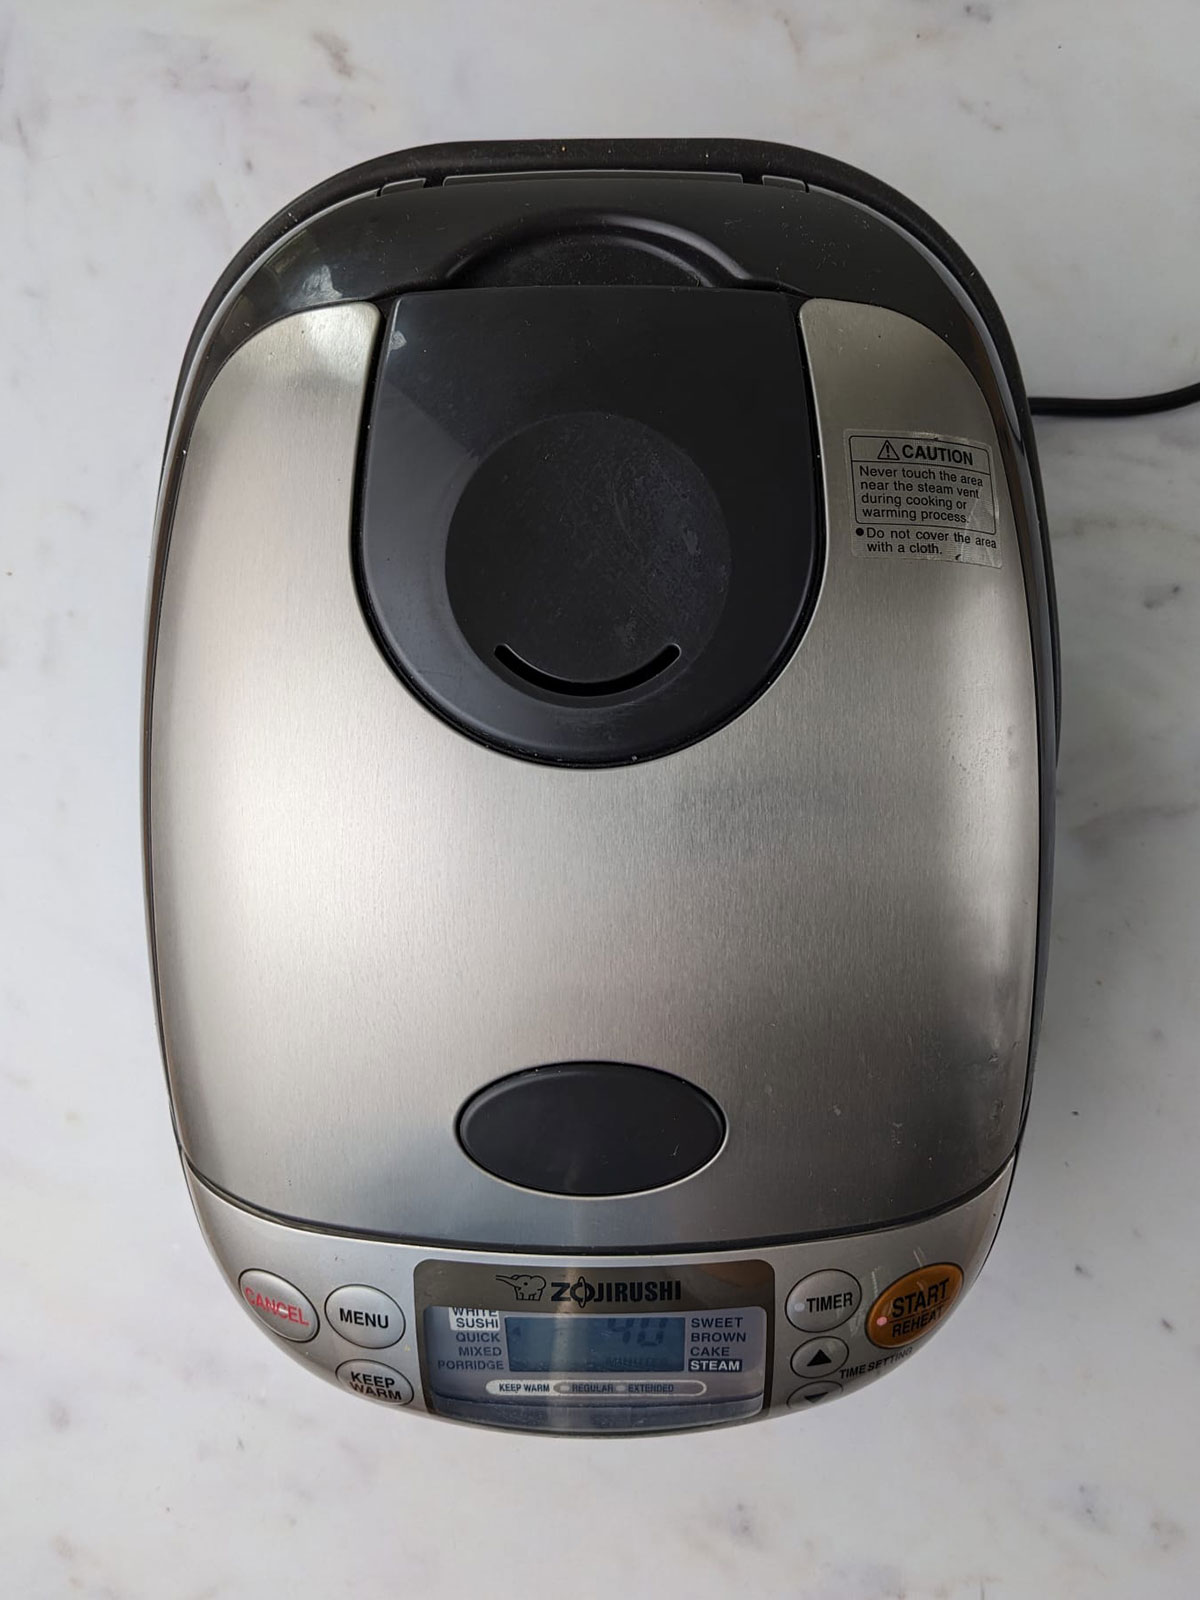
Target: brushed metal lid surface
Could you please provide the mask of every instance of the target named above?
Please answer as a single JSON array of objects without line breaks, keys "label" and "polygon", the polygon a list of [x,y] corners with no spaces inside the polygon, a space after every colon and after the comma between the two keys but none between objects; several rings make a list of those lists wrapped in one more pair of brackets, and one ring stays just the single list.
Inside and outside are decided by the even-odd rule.
[{"label": "brushed metal lid surface", "polygon": [[[527,1247],[656,1248],[861,1228],[936,1208],[974,1189],[1002,1167],[1017,1138],[1028,1059],[1038,891],[1038,746],[1028,612],[1007,484],[996,470],[997,566],[856,557],[846,433],[923,433],[978,441],[1000,459],[990,411],[967,369],[935,334],[892,311],[826,300],[806,303],[801,326],[820,435],[829,554],[816,614],[798,650],[771,689],[719,733],[663,759],[611,769],[553,769],[487,751],[431,714],[389,670],[362,619],[349,556],[356,450],[380,318],[372,306],[352,303],[297,315],[262,330],[229,359],[208,390],[190,437],[158,604],[148,767],[151,913],[166,1057],[177,1125],[189,1161],[213,1184],[263,1210],[353,1232]],[[729,1125],[720,1155],[692,1177],[650,1193],[583,1200],[522,1190],[479,1169],[454,1138],[459,1108],[488,1081],[533,1065],[564,1060],[623,1060],[678,1074],[714,1097]]]}]

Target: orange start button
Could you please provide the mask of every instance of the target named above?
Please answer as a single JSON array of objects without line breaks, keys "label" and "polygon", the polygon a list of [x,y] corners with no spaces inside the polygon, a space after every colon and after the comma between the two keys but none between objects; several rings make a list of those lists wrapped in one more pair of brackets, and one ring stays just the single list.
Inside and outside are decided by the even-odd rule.
[{"label": "orange start button", "polygon": [[872,1343],[882,1349],[906,1345],[928,1332],[945,1316],[960,1292],[963,1282],[963,1271],[956,1265],[943,1263],[919,1268],[892,1283],[874,1302],[867,1317],[866,1330]]}]

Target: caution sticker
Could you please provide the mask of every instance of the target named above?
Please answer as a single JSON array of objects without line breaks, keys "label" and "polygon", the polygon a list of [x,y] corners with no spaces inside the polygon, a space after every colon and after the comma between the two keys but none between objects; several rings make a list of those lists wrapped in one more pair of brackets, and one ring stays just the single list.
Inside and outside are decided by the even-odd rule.
[{"label": "caution sticker", "polygon": [[1002,565],[991,450],[979,442],[921,433],[863,433],[847,431],[846,447],[853,520],[852,549],[855,555],[938,560],[998,568]]}]

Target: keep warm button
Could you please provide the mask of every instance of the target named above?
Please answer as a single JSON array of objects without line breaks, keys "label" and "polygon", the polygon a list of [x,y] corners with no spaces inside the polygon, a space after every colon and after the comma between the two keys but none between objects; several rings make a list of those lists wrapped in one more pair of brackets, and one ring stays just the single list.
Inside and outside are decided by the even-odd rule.
[{"label": "keep warm button", "polygon": [[960,1292],[963,1282],[963,1273],[957,1265],[942,1263],[921,1268],[909,1273],[892,1283],[876,1300],[867,1317],[866,1330],[872,1343],[881,1349],[906,1345],[930,1331],[947,1313]]},{"label": "keep warm button", "polygon": [[343,1386],[360,1395],[380,1403],[401,1406],[409,1404],[413,1398],[413,1388],[406,1378],[392,1367],[373,1360],[343,1362],[336,1370],[336,1378]]},{"label": "keep warm button", "polygon": [[315,1336],[318,1326],[317,1313],[309,1300],[293,1285],[271,1273],[256,1269],[241,1273],[238,1284],[240,1293],[249,1308],[263,1324],[282,1337],[293,1342],[306,1342]]}]

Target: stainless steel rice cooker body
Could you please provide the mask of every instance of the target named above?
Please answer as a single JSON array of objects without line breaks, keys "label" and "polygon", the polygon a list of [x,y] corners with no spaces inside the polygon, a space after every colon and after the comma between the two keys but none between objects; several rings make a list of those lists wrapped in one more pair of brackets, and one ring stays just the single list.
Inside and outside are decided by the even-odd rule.
[{"label": "stainless steel rice cooker body", "polygon": [[1057,695],[1050,570],[1028,409],[1003,323],[979,277],[941,230],[893,192],[837,162],[771,145],[681,142],[448,146],[384,157],[315,189],[256,235],[213,293],[189,348],[170,426],[152,578],[145,712],[145,840],[150,933],[164,1056],[185,1175],[208,1243],[245,1306],[305,1365],[385,1404],[488,1425],[583,1433],[656,1431],[740,1420],[828,1399],[905,1360],[945,1318],[980,1268],[1000,1219],[1025,1113],[1045,957]]}]

